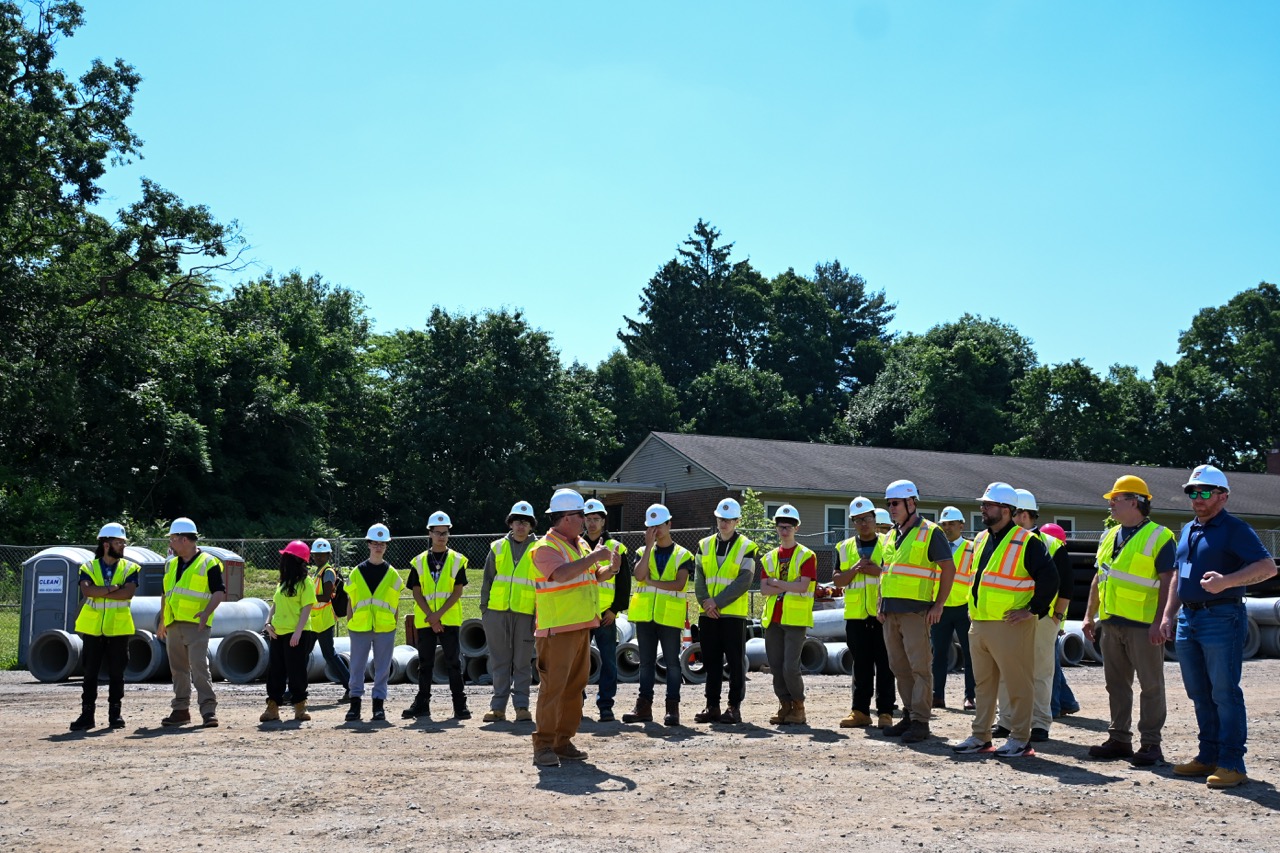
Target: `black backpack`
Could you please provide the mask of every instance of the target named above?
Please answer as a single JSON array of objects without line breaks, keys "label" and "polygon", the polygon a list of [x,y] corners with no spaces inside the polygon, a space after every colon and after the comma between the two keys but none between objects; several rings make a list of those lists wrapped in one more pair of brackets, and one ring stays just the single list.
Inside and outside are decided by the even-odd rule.
[{"label": "black backpack", "polygon": [[350,608],[350,598],[345,589],[345,581],[340,572],[335,570],[335,580],[334,589],[331,602],[335,616],[342,617],[348,617]]}]

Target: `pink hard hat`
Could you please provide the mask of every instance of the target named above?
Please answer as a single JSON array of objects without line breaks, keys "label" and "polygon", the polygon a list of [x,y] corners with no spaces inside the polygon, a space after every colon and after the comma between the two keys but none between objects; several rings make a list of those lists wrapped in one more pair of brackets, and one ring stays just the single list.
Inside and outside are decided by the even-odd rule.
[{"label": "pink hard hat", "polygon": [[1066,531],[1059,525],[1055,523],[1048,523],[1040,526],[1040,532],[1046,535],[1052,536],[1060,541],[1065,542],[1067,538]]},{"label": "pink hard hat", "polygon": [[306,562],[310,561],[311,551],[306,543],[300,540],[293,540],[284,549],[280,550],[279,554],[290,554]]}]

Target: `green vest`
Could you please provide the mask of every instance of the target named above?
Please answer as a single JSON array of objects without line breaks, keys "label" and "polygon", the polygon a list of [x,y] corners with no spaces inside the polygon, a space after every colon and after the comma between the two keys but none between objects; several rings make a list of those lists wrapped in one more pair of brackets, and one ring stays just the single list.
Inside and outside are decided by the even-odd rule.
[{"label": "green vest", "polygon": [[941,579],[941,570],[938,564],[928,561],[929,542],[937,525],[921,517],[916,529],[904,539],[900,545],[895,545],[897,533],[891,530],[886,535],[886,548],[885,569],[880,580],[880,595],[884,598],[899,598],[933,603],[936,599],[937,589]]},{"label": "green vest", "polygon": [[[1054,537],[1046,535],[1042,532],[1037,530],[1037,534],[1045,545],[1048,553],[1051,559],[1055,557],[1058,550],[1066,544]],[[1050,604],[1050,614],[1054,613],[1059,596],[1056,593]],[[1062,583],[1060,578],[1059,583]]]},{"label": "green vest", "polygon": [[317,633],[321,633],[336,625],[336,618],[331,601],[320,602],[318,598],[323,592],[324,582],[324,575],[329,572],[333,572],[336,586],[337,569],[330,563],[322,569],[317,569],[314,579],[317,602],[312,607],[309,619],[308,630]]},{"label": "green vest", "polygon": [[[1026,608],[1035,593],[1035,582],[1025,570],[1025,545],[1035,534],[1016,525],[993,552],[981,576],[976,601],[969,599],[970,618],[975,621],[1002,621],[1007,611]],[[984,530],[975,539],[972,546],[975,566],[989,537],[989,532]]]},{"label": "green vest", "polygon": [[529,541],[519,563],[514,564],[510,537],[504,537],[491,543],[490,549],[494,559],[495,573],[490,589],[487,607],[493,611],[512,612],[532,615],[535,608],[535,574],[531,559],[536,538]]},{"label": "green vest", "polygon": [[[564,582],[542,579],[535,568],[536,616],[536,630],[544,630],[554,633],[557,628],[573,629],[594,627],[599,623],[597,608],[599,597],[593,566]],[[548,535],[530,546],[530,550],[552,547],[566,562],[573,562],[589,554],[587,550],[579,550],[575,544],[566,542],[558,536]]]},{"label": "green vest", "polygon": [[945,603],[945,607],[966,606],[969,600],[975,568],[973,542],[961,538],[959,547],[953,552],[953,560],[955,564],[955,572],[952,587]]},{"label": "green vest", "polygon": [[1097,553],[1099,612],[1102,620],[1113,616],[1150,625],[1155,620],[1160,584],[1155,559],[1165,544],[1173,539],[1172,531],[1153,522],[1142,525],[1124,544],[1119,554],[1115,554],[1115,544],[1120,528],[1116,527],[1106,532],[1099,544]]},{"label": "green vest", "polygon": [[[740,534],[722,563],[717,562],[716,542],[719,537],[712,535],[700,541],[701,565],[709,597],[713,598],[733,582],[743,571],[742,563],[746,554],[754,543]],[[749,595],[745,592],[718,612],[723,616],[728,616],[745,618],[749,615]],[[704,612],[701,600],[698,604],[700,614]]]},{"label": "green vest", "polygon": [[[868,575],[859,573],[844,591],[844,619],[849,620],[865,619],[875,616],[878,610],[880,577],[876,575]],[[856,535],[837,544],[836,548],[840,572],[849,571],[861,558],[858,549],[858,538]],[[883,566],[886,549],[884,537],[877,533],[875,546],[870,558],[876,565]]]},{"label": "green vest", "polygon": [[[421,553],[412,560],[411,564],[417,571],[422,596],[433,610],[438,610],[453,592],[455,587],[454,583],[457,573],[467,567],[466,556],[447,548],[445,562],[438,579],[434,579],[428,565],[428,552]],[[460,626],[462,622],[461,608],[456,600],[440,617],[441,624],[445,626]],[[415,627],[422,629],[429,628],[426,612],[414,601]]]},{"label": "green vest", "polygon": [[[613,606],[616,589],[616,575],[603,582],[597,582],[599,587],[599,611],[601,615]],[[608,539],[603,544],[620,555],[624,556],[629,552],[624,544],[614,539]],[[610,565],[610,561],[602,561],[595,566],[597,570],[606,568]],[[620,566],[620,571],[625,570],[623,562]]]},{"label": "green vest", "polygon": [[392,633],[397,630],[398,607],[403,583],[397,571],[388,562],[386,573],[376,590],[371,590],[358,567],[352,570],[347,582],[351,614],[348,620],[347,629],[352,632]]},{"label": "green vest", "polygon": [[[664,626],[682,628],[686,625],[688,610],[687,596],[684,590],[670,590],[657,588],[651,584],[637,581],[629,603],[628,618],[633,623],[652,621]],[[681,566],[692,560],[691,553],[676,543],[662,571],[658,571],[656,563],[656,550],[642,549],[641,559],[647,561],[650,578],[666,582],[674,581]]]},{"label": "green vest", "polygon": [[[130,608],[131,601],[91,597],[86,597],[75,623],[75,630],[82,634],[93,636],[130,636],[136,631]],[[124,585],[132,577],[136,585],[138,579],[134,576],[141,570],[138,564],[120,558],[113,574],[113,584]],[[103,569],[99,560],[95,559],[85,569],[91,577],[94,586],[105,586]]]},{"label": "green vest", "polygon": [[[814,623],[813,618],[814,592],[815,582],[810,582],[807,591],[802,593],[786,593],[782,595],[782,605],[781,624],[785,626],[797,626],[812,627]],[[778,547],[771,551],[761,559],[765,576],[789,582],[799,579],[801,568],[810,557],[815,557],[814,552],[801,544],[797,543],[788,566],[786,578],[778,578]],[[768,627],[772,620],[776,601],[779,596],[767,595],[765,599],[761,625]]]},{"label": "green vest", "polygon": [[[202,551],[197,554],[180,579],[177,578],[178,557],[174,556],[167,561],[163,583],[165,596],[163,620],[165,625],[180,622],[197,623],[200,614],[212,599],[207,574],[210,569],[222,569],[222,563],[215,557]],[[207,626],[212,626],[215,615],[211,615]]]}]

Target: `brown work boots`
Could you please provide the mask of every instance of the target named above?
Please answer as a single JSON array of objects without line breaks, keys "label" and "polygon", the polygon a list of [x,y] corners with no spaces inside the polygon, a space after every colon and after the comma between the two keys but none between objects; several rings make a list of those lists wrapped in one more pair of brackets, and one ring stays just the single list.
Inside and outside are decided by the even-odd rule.
[{"label": "brown work boots", "polygon": [[652,699],[638,698],[635,706],[632,712],[623,714],[622,719],[624,723],[648,722],[652,722]]}]

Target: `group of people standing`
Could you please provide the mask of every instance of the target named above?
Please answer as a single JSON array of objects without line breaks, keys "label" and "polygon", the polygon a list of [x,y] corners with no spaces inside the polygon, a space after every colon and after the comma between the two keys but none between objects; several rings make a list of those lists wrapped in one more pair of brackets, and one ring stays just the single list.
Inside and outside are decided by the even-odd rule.
[{"label": "group of people standing", "polygon": [[[716,531],[692,552],[672,540],[672,513],[660,503],[646,509],[644,545],[633,555],[607,532],[605,505],[565,488],[554,493],[545,514],[550,529],[539,538],[533,505],[519,500],[505,519],[510,533],[491,544],[484,566],[480,605],[489,645],[493,692],[484,722],[505,722],[510,701],[516,722],[534,721],[533,760],[541,768],[588,757],[573,742],[582,718],[594,637],[603,662],[596,702],[600,722],[614,721],[616,619],[624,610],[635,627],[640,663],[638,699],[623,722],[652,722],[659,647],[667,662],[664,725],[680,725],[680,646],[688,615],[686,589],[692,575],[707,681],[698,723],[741,724],[751,587],[760,568],[761,622],[778,710],[768,720],[774,725],[807,724],[800,652],[813,619],[818,556],[797,540],[799,512],[785,503],[772,516],[780,544],[766,552],[737,530],[743,509],[732,497],[715,506]],[[1035,755],[1031,742],[1046,740],[1052,717],[1079,709],[1056,663],[1056,640],[1073,591],[1062,528],[1038,524],[1034,494],[993,482],[978,499],[984,530],[969,542],[959,508],[945,507],[937,524],[920,515],[915,483],[898,479],[885,489],[886,512],[861,495],[848,505],[855,535],[837,544],[833,585],[843,589],[846,635],[853,658],[852,707],[841,728],[871,727],[911,744],[929,739],[932,711],[945,707],[946,651],[958,636],[965,661],[963,708],[974,712],[971,737],[952,747],[959,754]],[[1108,740],[1090,749],[1090,756],[1149,765],[1161,761],[1160,732],[1165,720],[1162,643],[1175,638],[1187,692],[1195,704],[1200,734],[1198,756],[1173,768],[1180,775],[1207,776],[1210,787],[1231,787],[1244,781],[1245,715],[1239,682],[1246,623],[1241,588],[1276,575],[1276,566],[1253,530],[1224,510],[1230,491],[1222,471],[1203,464],[1184,486],[1196,517],[1175,534],[1148,519],[1152,496],[1141,478],[1125,474],[1104,497],[1116,522],[1100,542],[1083,631],[1102,644],[1111,715]],[[333,651],[337,615],[347,615],[351,644],[346,721],[362,720],[366,665],[373,656],[372,719],[382,721],[403,584],[413,596],[416,645],[425,668],[442,648],[456,720],[469,718],[459,653],[460,599],[467,584],[467,558],[448,547],[451,519],[438,511],[429,517],[430,548],[413,559],[406,582],[384,558],[391,531],[379,523],[367,531],[368,558],[350,571],[342,599],[328,541],[292,542],[280,551],[280,575],[268,619],[270,650],[264,723],[276,720],[288,696],[296,720],[308,720],[306,663],[315,642],[340,673],[345,664]],[[219,725],[206,654],[214,610],[225,597],[221,562],[198,547],[196,525],[181,517],[170,528],[160,635],[167,643],[175,696],[163,726],[188,724],[193,681],[203,727]],[[85,684],[75,730],[93,728],[99,666],[109,664],[109,725],[122,728],[123,676],[138,566],[123,558],[125,528],[110,523],[101,529],[96,557],[80,574],[84,604],[75,628],[84,636]],[[424,677],[403,719],[430,715],[430,677]],[[1132,681],[1140,681],[1139,749],[1132,749]],[[535,719],[530,699],[535,665],[540,683]],[[895,682],[903,711],[895,723]]]}]

